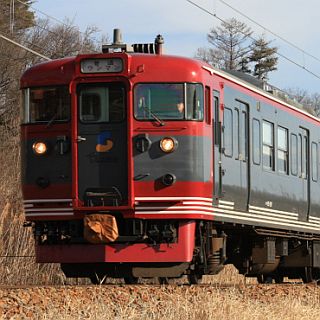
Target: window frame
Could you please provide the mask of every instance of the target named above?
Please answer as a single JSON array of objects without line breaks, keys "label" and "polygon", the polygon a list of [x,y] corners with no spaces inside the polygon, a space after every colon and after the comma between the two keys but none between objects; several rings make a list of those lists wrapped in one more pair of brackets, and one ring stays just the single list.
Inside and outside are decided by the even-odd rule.
[{"label": "window frame", "polygon": [[[233,136],[234,132],[233,119],[233,110],[230,108],[226,107],[224,108],[223,117],[223,154],[227,157],[231,158],[233,157],[234,141]],[[231,132],[230,137],[229,139],[231,140],[230,147],[230,153],[226,151],[228,151],[226,147],[225,146],[225,141],[226,141],[225,137],[226,129],[225,131],[225,126],[226,122],[225,121],[225,117],[226,111],[230,111],[231,119],[229,123]]]},{"label": "window frame", "polygon": [[[299,145],[298,135],[294,133],[291,133],[290,136],[290,171],[291,175],[296,176],[298,175],[299,169],[299,159],[298,155]],[[295,145],[293,145],[293,139],[295,139]],[[295,154],[292,153],[295,151]],[[294,160],[295,162],[292,161]],[[295,167],[294,165],[295,163]],[[295,172],[294,170],[295,168]]]},{"label": "window frame", "polygon": [[[261,124],[259,119],[255,118],[253,118],[252,121],[252,160],[255,165],[261,165]],[[255,122],[258,124],[258,128],[259,130],[258,135],[259,133],[258,140],[258,153],[257,151],[258,157],[258,161],[256,161],[255,156],[256,154],[255,149],[255,145],[256,139],[255,141],[256,132],[254,124]]]},{"label": "window frame", "polygon": [[[277,126],[277,171],[281,174],[288,175],[289,173],[289,145],[288,141],[289,131],[288,129],[282,126]],[[283,153],[284,155],[284,159],[286,166],[286,171],[281,170],[279,164],[279,153]],[[285,134],[285,147],[284,149],[281,145],[280,147],[279,134],[279,130],[282,130]]]},{"label": "window frame", "polygon": [[[92,83],[82,83],[78,85],[77,90],[77,100],[78,120],[81,124],[86,125],[93,125],[110,124],[123,123],[127,118],[126,105],[127,107],[127,93],[126,86],[124,83],[120,82],[96,82]],[[83,119],[81,119],[81,109],[80,99],[81,89],[85,87],[85,88],[104,87],[102,86],[108,87],[108,85],[114,86],[114,87],[118,86],[122,89],[123,93],[123,117],[121,120],[115,121],[83,121]]]},{"label": "window frame", "polygon": [[[270,172],[274,172],[275,170],[275,132],[274,127],[275,127],[273,122],[263,119],[262,122],[262,164],[264,169]],[[263,129],[264,124],[268,124],[271,125],[271,144],[270,144],[267,142],[265,142],[264,135],[264,127]],[[267,149],[271,151],[271,159],[272,161],[271,166],[269,166],[265,165],[264,158],[264,147],[269,148]]]},{"label": "window frame", "polygon": [[[145,119],[141,119],[137,117],[136,106],[136,88],[140,85],[157,85],[162,84],[175,85],[179,85],[179,84],[183,85],[183,102],[185,107],[184,112],[184,117],[180,119],[164,118],[157,114],[156,115],[159,119],[166,122],[177,121],[187,121],[202,122],[206,121],[206,105],[205,107],[206,101],[206,91],[203,83],[199,82],[139,82],[134,85],[133,90],[133,101],[132,105],[133,109],[133,116],[136,121],[143,122],[152,122],[157,121],[153,118]],[[187,85],[200,85],[202,92],[201,98],[202,96],[202,102],[201,117],[198,119],[187,119],[188,109],[187,89]]]},{"label": "window frame", "polygon": [[[72,113],[72,96],[69,91],[69,87],[70,86],[62,84],[64,85],[58,85],[35,86],[24,88],[22,90],[22,98],[20,120],[22,125],[40,125],[47,124],[51,122],[55,124],[69,123],[71,121]],[[31,90],[44,89],[48,89],[52,88],[65,88],[69,98],[69,106],[68,104],[69,109],[68,116],[67,118],[62,120],[55,119],[51,120],[54,118],[54,114],[51,119],[42,120],[35,121],[31,121],[30,117],[31,115],[31,111],[30,109],[31,105],[30,101],[31,95]]]},{"label": "window frame", "polygon": [[[318,180],[319,174],[318,161],[319,157],[318,150],[318,145],[316,142],[312,141],[311,144],[311,158],[310,156],[311,162],[311,168],[312,172],[311,177],[312,177],[312,181],[317,182]],[[313,148],[315,145],[315,153]]]}]

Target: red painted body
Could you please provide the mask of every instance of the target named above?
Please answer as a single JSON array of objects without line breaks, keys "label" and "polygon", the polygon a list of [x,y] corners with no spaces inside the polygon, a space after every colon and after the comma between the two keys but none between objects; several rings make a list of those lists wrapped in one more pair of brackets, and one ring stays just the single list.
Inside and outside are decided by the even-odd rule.
[{"label": "red painted body", "polygon": [[[86,55],[63,59],[38,65],[26,71],[21,80],[21,88],[68,84],[70,89],[72,104],[72,118],[70,123],[63,125],[54,124],[48,129],[40,125],[28,125],[22,126],[22,139],[26,140],[35,138],[39,139],[60,134],[71,133],[73,162],[72,185],[51,185],[43,190],[33,185],[23,185],[24,200],[41,199],[52,199],[56,198],[65,199],[72,199],[74,214],[74,219],[82,219],[83,213],[102,210],[121,210],[127,217],[135,214],[135,197],[149,197],[153,198],[164,197],[195,197],[212,198],[212,181],[207,183],[187,182],[179,182],[168,188],[157,189],[154,183],[133,181],[133,161],[128,161],[129,182],[129,202],[127,207],[119,208],[110,207],[96,208],[84,207],[78,197],[78,144],[76,139],[78,135],[77,126],[77,107],[76,91],[77,85],[83,83],[120,81],[125,83],[128,89],[127,95],[128,115],[128,159],[132,159],[132,137],[138,134],[147,132],[151,135],[178,135],[211,136],[211,126],[205,122],[179,121],[168,122],[164,129],[153,122],[146,122],[136,121],[133,116],[132,91],[136,83],[151,82],[196,82],[213,84],[209,73],[201,68],[202,63],[194,60],[184,58],[150,55],[111,54],[114,57],[121,57],[124,61],[125,65],[123,73],[115,75],[105,74],[82,74],[80,70],[80,60],[87,58],[99,58],[108,57],[108,55],[100,54],[96,55]],[[204,214],[193,214],[189,211],[185,211],[185,214],[178,216],[179,218],[198,219],[204,218]],[[27,215],[26,220],[56,219],[50,215],[32,218]],[[167,218],[166,214],[152,214],[143,218]],[[175,215],[169,218],[177,218]],[[139,203],[144,203],[143,199]]]},{"label": "red painted body", "polygon": [[129,245],[125,244],[93,245],[40,245],[36,246],[37,262],[54,263],[96,263],[100,262],[113,263],[134,263],[145,262],[149,263],[162,262],[189,262],[192,260],[194,247],[194,239],[189,236],[195,233],[195,222],[189,221],[180,225],[178,242],[173,244],[161,244],[157,245],[143,244],[133,244]]},{"label": "red painted body", "polygon": [[[136,84],[150,82],[200,83],[209,88],[211,94],[214,90],[220,93],[220,111],[222,120],[224,95],[223,88],[225,84],[277,107],[288,110],[287,106],[240,85],[231,78],[210,71],[210,67],[199,61],[177,57],[140,54],[115,53],[111,54],[82,55],[77,57],[58,60],[37,65],[25,72],[21,80],[21,89],[25,88],[68,85],[71,96],[71,121],[64,124],[52,124],[48,129],[45,125],[23,124],[21,137],[23,141],[48,138],[63,135],[70,136],[72,157],[72,176],[71,183],[52,184],[45,188],[41,188],[32,183],[22,185],[26,211],[26,221],[44,221],[81,220],[86,214],[98,212],[120,212],[124,218],[169,220],[170,219],[180,220],[178,243],[162,244],[156,247],[145,243],[96,245],[89,244],[59,245],[36,245],[37,262],[75,263],[108,262],[191,262],[195,245],[195,220],[214,220],[214,209],[212,205],[214,182],[214,164],[210,163],[211,173],[210,180],[206,182],[188,181],[177,181],[174,185],[160,189],[155,181],[134,181],[133,137],[139,134],[147,133],[151,136],[191,136],[212,138],[211,103],[211,96],[209,97],[204,121],[167,121],[166,126],[162,127],[156,121],[137,121],[133,114],[133,91]],[[79,199],[78,192],[79,165],[78,160],[78,116],[77,85],[85,83],[103,83],[106,82],[122,82],[126,88],[127,105],[128,179],[128,204],[118,207],[112,206],[88,207]],[[106,58],[110,57],[123,59],[124,65],[123,72],[115,74],[82,74],[80,68],[80,61],[89,58]],[[314,118],[290,108],[290,112],[314,122]]]}]

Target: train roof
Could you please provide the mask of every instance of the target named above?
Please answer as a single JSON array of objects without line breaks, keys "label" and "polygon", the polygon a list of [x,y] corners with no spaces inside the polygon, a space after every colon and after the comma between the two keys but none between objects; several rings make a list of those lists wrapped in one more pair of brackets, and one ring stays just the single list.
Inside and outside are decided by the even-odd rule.
[{"label": "train roof", "polygon": [[177,56],[153,54],[133,53],[129,53],[108,53],[86,54],[54,60],[37,64],[25,71],[21,78],[21,88],[36,86],[45,86],[54,83],[64,84],[68,85],[74,78],[81,76],[80,72],[76,73],[76,66],[79,65],[81,60],[86,59],[97,59],[115,57],[120,57],[128,61],[128,68],[135,67],[141,65],[152,66],[152,72],[149,77],[150,81],[157,72],[161,72],[169,77],[175,76],[176,81],[192,81],[190,70],[193,70],[199,74],[199,70],[205,70],[209,72],[211,76],[215,75],[223,78],[231,82],[292,109],[294,109],[318,121],[320,119],[303,110],[303,106],[290,98],[282,91],[253,77],[244,74],[240,72],[229,71],[218,69],[202,61],[190,58]]},{"label": "train roof", "polygon": [[[151,66],[149,73],[154,75],[157,72],[177,77],[180,76],[181,79],[187,79],[190,75],[190,69],[196,70],[201,70],[201,68],[204,63],[198,60],[191,58],[167,55],[161,55],[138,53],[105,53],[98,53],[96,54],[82,54],[77,56],[65,58],[43,62],[33,66],[26,70],[23,74],[20,82],[21,88],[40,85],[44,86],[53,83],[68,84],[75,78],[83,76],[80,72],[80,68],[77,69],[77,65],[79,66],[81,60],[88,59],[120,58],[127,62],[128,71],[126,75],[125,72],[111,75],[119,75],[132,76],[132,68],[136,68],[138,65]],[[101,74],[96,74],[93,76],[101,76]]]}]

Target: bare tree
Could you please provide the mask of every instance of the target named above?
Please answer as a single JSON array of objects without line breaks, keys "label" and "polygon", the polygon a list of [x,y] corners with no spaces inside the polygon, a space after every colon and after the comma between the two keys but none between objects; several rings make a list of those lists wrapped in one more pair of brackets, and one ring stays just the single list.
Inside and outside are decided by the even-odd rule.
[{"label": "bare tree", "polygon": [[[14,45],[0,39],[0,67],[1,71],[0,76],[0,158],[10,157],[12,151],[18,154],[18,149],[20,114],[20,100],[19,83],[21,75],[26,68],[41,61],[41,58]],[[63,25],[51,25],[48,20],[33,21],[33,27],[29,28],[30,24],[25,25],[25,29],[21,28],[15,39],[26,46],[42,54],[51,58],[56,58],[74,55],[85,52],[94,52],[98,47],[98,41],[96,38],[97,28],[93,27],[88,27],[84,33],[80,33],[79,28],[72,25],[72,22],[67,22]],[[12,198],[16,195],[17,186],[12,184],[13,188],[9,188],[3,184],[6,189],[1,193],[4,194],[12,192]],[[8,165],[8,175],[17,177],[19,172],[12,172]],[[16,182],[20,179],[14,179]],[[2,172],[5,177],[6,173]]]},{"label": "bare tree", "polygon": [[207,48],[198,48],[196,53],[195,56],[196,59],[204,61],[218,68],[224,68],[225,62],[222,52],[217,49]]},{"label": "bare tree", "polygon": [[307,90],[299,88],[288,88],[284,90],[290,97],[299,103],[303,106],[303,109],[312,114],[319,117],[320,115],[320,94],[318,93],[309,93]]},{"label": "bare tree", "polygon": [[222,67],[226,69],[233,70],[238,70],[241,60],[247,55],[250,50],[250,44],[249,40],[252,33],[251,29],[244,23],[239,21],[234,18],[228,20],[221,23],[221,26],[213,27],[210,31],[207,36],[208,42],[216,48],[215,54],[219,53],[220,58],[219,59],[222,63]]},{"label": "bare tree", "polygon": [[[64,24],[58,25],[51,25],[49,20],[38,20],[37,25],[28,32],[25,41],[32,44],[33,48],[39,51],[44,55],[50,58],[55,59],[70,56],[74,56],[81,53],[91,53],[97,51],[99,41],[95,37],[98,31],[97,27],[91,26],[86,28],[85,32],[80,32],[79,28],[73,25],[72,21],[66,20]],[[39,58],[37,57],[32,57],[32,63],[38,62]]]}]

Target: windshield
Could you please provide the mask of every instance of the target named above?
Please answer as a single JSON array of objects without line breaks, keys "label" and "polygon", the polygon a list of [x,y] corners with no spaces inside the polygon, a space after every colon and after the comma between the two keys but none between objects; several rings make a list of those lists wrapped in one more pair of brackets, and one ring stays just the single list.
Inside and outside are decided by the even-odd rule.
[{"label": "windshield", "polygon": [[123,85],[115,84],[95,84],[93,85],[84,85],[80,87],[79,98],[79,111],[80,121],[84,123],[93,123],[114,122],[118,122],[124,120],[125,116],[125,89]]},{"label": "windshield", "polygon": [[146,84],[139,84],[135,86],[134,93],[134,108],[135,118],[139,120],[154,120],[154,115],[162,120],[203,120],[203,88],[201,84],[177,83],[150,83]]},{"label": "windshield", "polygon": [[70,117],[70,111],[71,99],[68,88],[67,86],[61,86],[57,87],[49,87],[29,88],[24,90],[23,95],[24,101],[23,106],[24,104],[23,112],[24,110],[23,121],[25,123],[38,123],[54,121],[68,121]]}]

